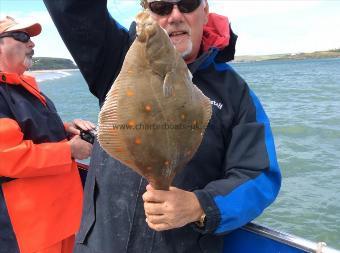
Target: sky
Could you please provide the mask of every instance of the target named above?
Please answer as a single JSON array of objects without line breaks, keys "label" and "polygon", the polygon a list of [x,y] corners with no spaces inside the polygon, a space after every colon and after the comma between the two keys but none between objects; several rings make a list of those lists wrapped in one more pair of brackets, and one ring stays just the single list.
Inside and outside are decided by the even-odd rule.
[{"label": "sky", "polygon": [[[236,55],[258,55],[307,52],[340,48],[340,0],[250,0],[209,0],[210,12],[214,12],[228,17],[234,31],[238,36]],[[0,0],[0,19],[8,15],[22,21],[35,20],[42,24],[43,32],[38,36],[31,39],[36,43],[35,56],[68,58],[72,59],[60,37],[44,5],[42,0]],[[141,10],[137,0],[108,0],[107,7],[111,14],[119,23],[128,28],[135,15]]]}]

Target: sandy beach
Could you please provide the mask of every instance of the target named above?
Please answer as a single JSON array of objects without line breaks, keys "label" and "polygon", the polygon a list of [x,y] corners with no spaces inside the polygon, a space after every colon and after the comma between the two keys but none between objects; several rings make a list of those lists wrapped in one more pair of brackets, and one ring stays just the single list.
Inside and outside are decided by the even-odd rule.
[{"label": "sandy beach", "polygon": [[40,82],[48,80],[57,79],[69,76],[74,72],[79,71],[79,69],[58,69],[54,70],[42,70],[26,71],[24,74],[26,75],[35,77],[38,82]]},{"label": "sandy beach", "polygon": [[44,73],[57,73],[70,72],[79,71],[79,69],[57,69],[53,70],[35,70],[31,71],[31,70],[25,72],[24,74],[27,75],[36,76],[37,74]]}]

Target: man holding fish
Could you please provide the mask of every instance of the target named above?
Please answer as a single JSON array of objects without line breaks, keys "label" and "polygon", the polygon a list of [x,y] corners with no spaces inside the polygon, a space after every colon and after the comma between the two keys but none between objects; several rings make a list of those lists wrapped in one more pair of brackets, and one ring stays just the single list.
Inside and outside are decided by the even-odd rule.
[{"label": "man holding fish", "polygon": [[[156,146],[153,153],[145,152],[147,145],[139,154],[136,147],[144,144],[143,137],[133,136],[134,142],[129,143],[132,133],[124,137],[115,131],[111,131],[112,136],[125,142],[115,140],[110,148],[104,148],[106,139],[95,143],[86,184],[82,224],[76,239],[75,252],[85,253],[90,252],[155,252],[159,253],[188,252],[223,252],[223,235],[249,222],[261,214],[276,198],[281,184],[281,177],[276,157],[274,143],[268,119],[258,99],[245,82],[226,62],[233,60],[237,35],[232,32],[227,18],[210,12],[207,0],[145,0],[140,3],[155,22],[166,31],[172,44],[184,60],[192,75],[192,83],[209,98],[212,110],[210,119],[199,145],[184,168],[171,178],[171,188],[165,190],[153,181],[155,172],[140,161],[140,156],[147,156],[146,162],[157,160],[159,154]],[[130,59],[137,56],[141,58],[149,57],[146,53],[134,49],[133,43],[137,35],[140,42],[145,42],[141,29],[150,30],[150,39],[158,38],[152,34],[153,22],[149,20],[133,23],[128,31],[117,23],[108,12],[105,0],[44,0],[47,7],[62,37],[84,76],[92,93],[97,97],[102,108],[100,122],[103,118],[107,94],[107,101],[121,91],[113,88],[122,80],[122,70],[132,73],[138,69],[141,82],[151,73],[146,67],[155,65],[153,80],[160,79],[164,89],[159,91],[149,90],[153,94],[161,94],[159,104],[163,103],[164,99],[177,99],[176,86],[168,81],[177,79],[177,65],[168,71],[160,72],[156,68],[174,60],[165,57],[167,50],[152,51],[144,72]],[[125,107],[124,101],[137,94],[132,86],[124,91],[125,97],[118,96],[112,103],[117,110],[130,112],[130,107]],[[151,104],[144,104],[143,110],[149,114],[154,108]],[[177,140],[176,145],[180,146],[187,141],[184,137]],[[131,120],[126,123],[132,127],[141,122]],[[161,107],[160,114],[165,116],[167,107]],[[175,156],[181,161],[185,154],[180,153]],[[113,158],[106,152],[112,147],[113,151]],[[165,160],[164,165],[169,166],[173,160]],[[191,79],[190,74],[183,74],[187,80]],[[133,113],[131,117],[140,117],[141,114]],[[149,138],[151,144],[156,133]],[[176,153],[172,145],[169,150]],[[186,118],[186,114],[181,114],[181,118]],[[173,68],[175,75],[171,76]]]}]

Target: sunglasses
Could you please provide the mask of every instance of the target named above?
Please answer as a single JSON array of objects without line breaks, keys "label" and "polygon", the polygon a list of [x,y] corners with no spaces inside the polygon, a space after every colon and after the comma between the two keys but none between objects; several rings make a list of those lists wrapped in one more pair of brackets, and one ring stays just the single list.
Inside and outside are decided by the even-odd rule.
[{"label": "sunglasses", "polygon": [[0,34],[0,38],[9,37],[11,37],[16,40],[21,42],[26,43],[30,40],[30,35],[25,32],[20,31],[17,31],[13,32],[6,32],[2,34]]},{"label": "sunglasses", "polygon": [[188,13],[192,12],[197,9],[200,5],[202,0],[181,0],[177,2],[157,1],[156,1],[148,3],[148,6],[151,11],[156,14],[161,16],[165,16],[171,14],[174,5],[177,5],[178,8],[181,13]]}]

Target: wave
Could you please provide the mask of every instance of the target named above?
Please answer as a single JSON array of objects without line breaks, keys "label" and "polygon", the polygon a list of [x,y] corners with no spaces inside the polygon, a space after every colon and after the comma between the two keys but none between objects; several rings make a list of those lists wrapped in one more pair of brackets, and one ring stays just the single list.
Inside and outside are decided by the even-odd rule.
[{"label": "wave", "polygon": [[45,81],[58,79],[67,77],[68,76],[72,75],[72,72],[77,71],[79,70],[75,69],[75,70],[72,69],[68,70],[47,70],[35,71],[31,71],[25,74],[31,75],[35,77],[37,82],[40,83]]}]

